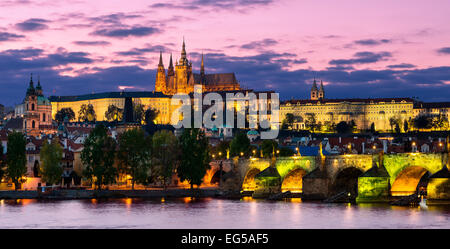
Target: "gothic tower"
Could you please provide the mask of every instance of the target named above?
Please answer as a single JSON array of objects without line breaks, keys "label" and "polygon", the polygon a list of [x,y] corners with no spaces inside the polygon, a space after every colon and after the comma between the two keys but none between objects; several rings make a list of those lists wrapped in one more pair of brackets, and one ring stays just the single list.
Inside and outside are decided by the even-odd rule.
[{"label": "gothic tower", "polygon": [[321,79],[321,83],[320,88],[318,92],[318,98],[320,99],[324,99],[325,97],[325,93],[323,85],[323,81]]},{"label": "gothic tower", "polygon": [[188,85],[188,80],[192,73],[192,63],[189,62],[186,56],[185,43],[183,38],[182,52],[181,50],[181,57],[175,67],[175,77],[174,81],[175,89],[175,93],[187,93],[191,92],[191,87],[193,90],[193,86]]},{"label": "gothic tower", "polygon": [[318,93],[319,95],[318,90],[315,78],[314,77],[313,87],[312,85],[311,92],[311,100],[318,100],[319,96],[318,97]]},{"label": "gothic tower", "polygon": [[165,92],[166,90],[166,78],[165,69],[162,60],[162,52],[160,52],[160,58],[158,66],[156,79],[155,86],[155,91],[158,92]]}]

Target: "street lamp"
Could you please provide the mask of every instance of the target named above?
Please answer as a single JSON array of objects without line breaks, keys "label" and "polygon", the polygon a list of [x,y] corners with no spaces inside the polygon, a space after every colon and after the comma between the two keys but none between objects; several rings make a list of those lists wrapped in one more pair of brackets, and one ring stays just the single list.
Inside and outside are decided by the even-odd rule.
[{"label": "street lamp", "polygon": [[240,152],[240,155],[243,156],[245,154],[242,152]]}]

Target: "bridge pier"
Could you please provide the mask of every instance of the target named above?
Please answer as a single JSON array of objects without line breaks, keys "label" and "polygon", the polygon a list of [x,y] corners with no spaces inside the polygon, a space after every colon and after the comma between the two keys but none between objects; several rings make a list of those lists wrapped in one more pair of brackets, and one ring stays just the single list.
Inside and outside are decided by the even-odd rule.
[{"label": "bridge pier", "polygon": [[450,174],[446,165],[441,170],[430,176],[427,189],[427,204],[450,204]]},{"label": "bridge pier", "polygon": [[330,193],[331,185],[331,180],[328,176],[327,173],[319,168],[317,168],[311,172],[303,177],[303,185],[302,200],[323,200],[329,197]]},{"label": "bridge pier", "polygon": [[390,192],[390,179],[389,175],[382,165],[380,169],[375,163],[372,168],[367,171],[362,175],[358,179],[358,194],[356,200],[357,203],[378,202],[389,202]]}]

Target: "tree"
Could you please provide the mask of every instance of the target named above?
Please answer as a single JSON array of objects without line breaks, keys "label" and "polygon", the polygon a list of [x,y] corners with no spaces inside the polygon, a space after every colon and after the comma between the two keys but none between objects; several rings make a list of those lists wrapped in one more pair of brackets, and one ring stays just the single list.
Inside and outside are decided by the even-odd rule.
[{"label": "tree", "polygon": [[230,143],[231,142],[223,140],[225,141],[220,141],[219,144],[214,147],[211,148],[211,153],[213,153],[217,159],[219,159],[226,158],[227,152],[230,148]]},{"label": "tree", "polygon": [[307,120],[306,118],[305,124],[306,128],[307,128],[313,132],[317,129],[317,122],[316,117],[314,113],[307,113],[309,114],[305,114],[307,115]]},{"label": "tree", "polygon": [[96,116],[94,108],[92,104],[87,104],[89,105],[83,104],[83,106],[82,104],[78,113],[78,121],[91,122],[95,121],[96,120]]},{"label": "tree", "polygon": [[46,141],[41,149],[40,155],[41,163],[41,167],[42,181],[46,182],[46,183],[51,185],[60,183],[63,170],[60,164],[62,158],[63,150],[59,143],[58,139],[54,139],[50,144]]},{"label": "tree", "polygon": [[262,142],[261,147],[262,153],[264,157],[268,157],[275,156],[278,149],[278,144],[275,140],[271,140],[267,139]]},{"label": "tree", "polygon": [[2,144],[0,142],[0,183],[1,181],[2,180],[4,176],[6,171],[5,167],[6,163],[5,158],[3,151],[4,151]]},{"label": "tree", "polygon": [[397,124],[396,122],[395,127],[395,132],[398,134],[402,133],[401,132],[401,130],[398,122]]},{"label": "tree", "polygon": [[405,118],[403,125],[403,129],[405,133],[407,133],[409,129],[408,122]]},{"label": "tree", "polygon": [[335,132],[336,130],[336,124],[334,122],[330,121],[325,121],[324,123],[324,127],[325,131],[330,132]]},{"label": "tree", "polygon": [[294,115],[292,113],[288,113],[285,115],[285,119],[283,121],[283,129],[292,129],[294,121]]},{"label": "tree", "polygon": [[144,105],[140,104],[136,104],[135,106],[134,104],[134,113],[135,121],[141,123],[145,120],[145,114]]},{"label": "tree", "polygon": [[177,170],[177,174],[181,181],[188,181],[192,189],[194,184],[196,185],[200,185],[206,172],[210,167],[209,163],[210,161],[208,147],[208,141],[203,132],[198,129],[194,128],[195,129],[185,129],[179,139],[180,146],[182,153],[180,163]]},{"label": "tree", "polygon": [[118,106],[113,105],[109,105],[107,110],[105,113],[105,117],[109,122],[113,121],[117,121],[122,120],[123,116],[123,109],[116,107]]},{"label": "tree", "polygon": [[432,126],[432,122],[431,118],[424,115],[420,115],[416,117],[415,117],[413,121],[413,123],[415,128],[420,130],[421,129],[430,129]]},{"label": "tree", "polygon": [[447,130],[449,126],[449,122],[446,116],[441,114],[437,115],[432,118],[432,127],[438,130]]},{"label": "tree", "polygon": [[90,133],[84,144],[84,148],[81,153],[81,159],[85,168],[83,171],[83,176],[95,182],[97,189],[101,189],[101,185],[107,185],[115,182],[115,179],[117,175],[117,169],[113,166],[115,157],[116,143],[114,139],[108,136],[106,127],[102,125],[98,125]]},{"label": "tree", "polygon": [[159,174],[163,181],[164,188],[166,188],[171,179],[173,174],[178,166],[180,158],[180,150],[177,138],[175,136],[172,132],[165,130],[161,130],[156,132],[153,136],[152,141],[153,157],[153,161],[152,165],[156,168]]},{"label": "tree", "polygon": [[352,132],[352,128],[347,122],[343,121],[339,122],[336,126],[336,131],[341,134],[350,133]]},{"label": "tree", "polygon": [[151,138],[145,135],[143,130],[139,129],[131,129],[126,131],[119,136],[119,140],[118,159],[120,163],[120,171],[131,176],[132,188],[134,190],[135,183],[142,184],[148,184],[149,173],[151,164]]},{"label": "tree", "polygon": [[370,132],[373,134],[376,132],[375,125],[372,121],[370,128]]},{"label": "tree", "polygon": [[75,115],[74,111],[70,108],[61,108],[55,115],[55,120],[61,123],[64,121],[65,117],[67,117],[69,121],[70,121],[75,119]]},{"label": "tree", "polygon": [[144,116],[144,122],[148,125],[153,125],[155,124],[154,121],[157,117],[159,113],[156,109],[150,108],[146,110]]},{"label": "tree", "polygon": [[230,144],[230,155],[233,156],[240,156],[242,152],[244,155],[248,155],[250,148],[250,141],[245,132],[238,132],[233,139]]},{"label": "tree", "polygon": [[15,186],[15,190],[20,189],[22,183],[22,178],[27,173],[26,162],[27,162],[25,149],[26,147],[26,140],[23,134],[19,132],[14,132],[9,134],[8,138],[7,149],[7,164],[6,175],[11,179]]}]

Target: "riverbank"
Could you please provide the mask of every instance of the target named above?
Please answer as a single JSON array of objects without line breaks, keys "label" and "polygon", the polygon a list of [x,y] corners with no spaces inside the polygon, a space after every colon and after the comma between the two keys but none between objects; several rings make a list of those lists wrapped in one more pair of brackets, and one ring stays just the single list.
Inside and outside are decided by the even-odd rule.
[{"label": "riverbank", "polygon": [[64,189],[54,190],[48,193],[40,193],[37,191],[0,191],[0,199],[51,199],[55,200],[80,199],[113,198],[147,198],[188,197],[218,197],[222,195],[218,189],[214,189],[189,189],[145,190],[78,190]]}]

